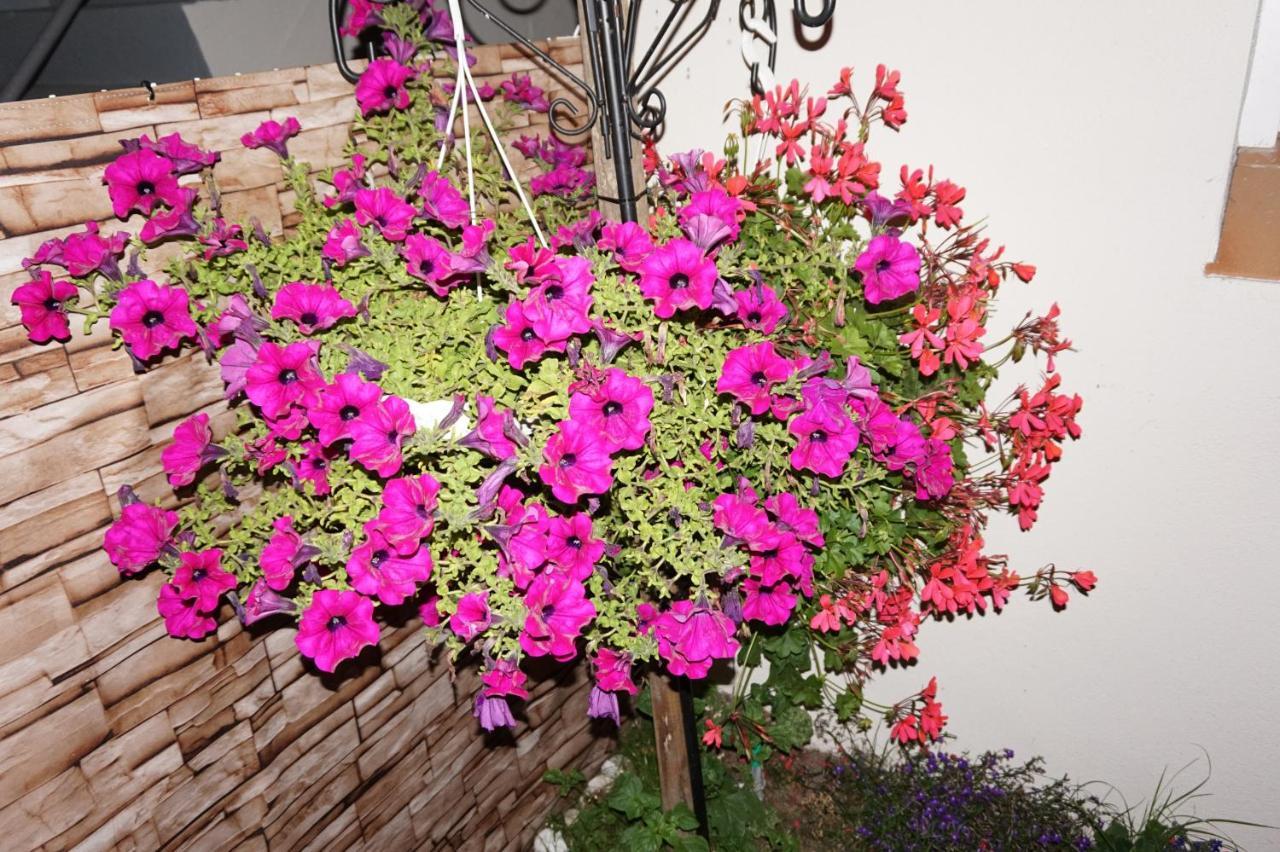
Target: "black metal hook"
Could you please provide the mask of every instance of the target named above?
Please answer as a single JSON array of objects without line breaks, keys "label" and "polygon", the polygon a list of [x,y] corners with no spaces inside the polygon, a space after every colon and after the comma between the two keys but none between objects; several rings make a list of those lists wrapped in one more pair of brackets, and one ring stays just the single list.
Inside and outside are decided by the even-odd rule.
[{"label": "black metal hook", "polygon": [[[346,57],[342,42],[342,36],[340,31],[342,16],[348,0],[331,0],[329,7],[329,19],[331,40],[336,64],[341,75],[347,82],[354,84],[360,80],[360,73],[351,67]],[[374,44],[368,43],[368,57],[371,62],[375,57]]]},{"label": "black metal hook", "polygon": [[835,10],[835,0],[823,0],[822,9],[816,14],[810,14],[806,7],[806,0],[794,0],[794,14],[801,24],[807,27],[814,28],[824,27],[830,20]]}]

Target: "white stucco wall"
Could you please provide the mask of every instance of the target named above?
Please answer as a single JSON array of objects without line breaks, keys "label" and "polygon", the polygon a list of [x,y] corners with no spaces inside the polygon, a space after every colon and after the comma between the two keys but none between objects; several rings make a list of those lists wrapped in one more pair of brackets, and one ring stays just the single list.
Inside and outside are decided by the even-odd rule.
[{"label": "white stucco wall", "polygon": [[[1041,269],[1034,285],[1007,284],[995,322],[1008,322],[1056,300],[1080,352],[1060,360],[1065,383],[1084,395],[1083,440],[1071,446],[1049,483],[1041,522],[1029,535],[998,522],[987,537],[992,550],[1010,552],[1013,566],[1028,575],[1046,562],[1097,571],[1101,585],[1087,601],[1076,597],[1064,614],[1017,599],[1001,617],[923,627],[920,665],[882,678],[872,694],[887,699],[915,690],[935,673],[959,748],[1013,747],[1023,755],[1044,754],[1052,771],[1115,783],[1132,801],[1150,794],[1161,771],[1208,753],[1213,760],[1212,797],[1200,813],[1280,823],[1280,661],[1280,564],[1271,538],[1280,527],[1280,390],[1273,374],[1280,284],[1207,278],[1201,268],[1213,255],[1235,142],[1259,0],[1027,2],[1023,0],[868,2],[841,0],[828,44],[813,53],[801,50],[788,30],[780,48],[778,74],[826,90],[841,65],[853,64],[859,89],[868,87],[878,61],[901,69],[910,119],[900,135],[879,131],[870,144],[894,190],[899,164],[928,165],[970,189],[964,208],[970,220],[988,215],[992,236]],[[747,75],[737,58],[736,3],[726,3],[716,28],[665,86],[670,106],[665,150],[721,146],[719,108],[744,90]],[[1239,829],[1234,833],[1250,849],[1280,849],[1280,834]]]}]

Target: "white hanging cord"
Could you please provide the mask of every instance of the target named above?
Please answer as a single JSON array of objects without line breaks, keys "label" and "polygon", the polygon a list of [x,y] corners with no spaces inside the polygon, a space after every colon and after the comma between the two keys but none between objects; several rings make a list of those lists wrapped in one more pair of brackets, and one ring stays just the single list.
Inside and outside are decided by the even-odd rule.
[{"label": "white hanging cord", "polygon": [[[540,245],[545,248],[548,244],[540,227],[533,209],[524,191],[519,178],[508,157],[503,144],[491,121],[470,71],[465,45],[465,36],[460,5],[460,0],[448,0],[454,30],[458,70],[446,128],[451,128],[459,107],[462,113],[467,168],[468,194],[472,225],[476,220],[476,210],[470,126],[466,100],[463,96],[464,89],[469,89],[474,98],[475,105],[488,132],[503,165],[513,184],[519,199],[528,217]],[[437,164],[437,170],[442,166],[448,141],[447,136],[442,142]]]},{"label": "white hanging cord", "polygon": [[775,87],[775,79],[768,63],[768,52],[766,48],[761,56],[760,40],[767,46],[775,45],[778,36],[768,25],[764,17],[763,11],[757,13],[754,0],[743,0],[741,16],[742,29],[741,36],[741,56],[749,69],[754,67],[761,87],[767,92]]}]

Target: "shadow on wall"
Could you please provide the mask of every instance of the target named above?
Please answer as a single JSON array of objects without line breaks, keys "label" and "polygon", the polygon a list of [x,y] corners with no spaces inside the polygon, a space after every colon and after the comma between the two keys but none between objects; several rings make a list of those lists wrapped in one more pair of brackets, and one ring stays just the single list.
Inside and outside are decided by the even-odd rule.
[{"label": "shadow on wall", "polygon": [[[143,79],[161,82],[210,76],[210,69],[182,6],[175,3],[125,4],[89,1],[74,19],[23,98],[34,98],[137,86]],[[0,3],[0,30],[0,79],[9,80],[52,14],[47,4],[36,2]]]}]

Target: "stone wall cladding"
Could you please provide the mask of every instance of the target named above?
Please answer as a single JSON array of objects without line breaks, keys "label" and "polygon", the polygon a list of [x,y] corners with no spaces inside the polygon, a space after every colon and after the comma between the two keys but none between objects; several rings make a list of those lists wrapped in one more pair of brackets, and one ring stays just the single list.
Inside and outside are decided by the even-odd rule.
[{"label": "stone wall cladding", "polygon": [[[201,643],[168,639],[154,606],[161,574],[122,581],[99,548],[104,530],[119,510],[114,493],[127,482],[146,500],[177,504],[161,470],[160,454],[178,420],[206,410],[221,432],[232,426],[216,371],[195,351],[169,357],[139,377],[112,343],[105,324],[62,345],[29,344],[9,297],[28,277],[20,263],[46,239],[76,231],[87,218],[136,233],[142,220],[114,221],[100,177],[124,138],[180,132],[188,141],[223,152],[215,172],[229,219],[257,218],[275,235],[291,225],[292,201],[273,153],[241,149],[239,137],[267,118],[297,117],[304,128],[289,150],[316,170],[339,163],[355,107],[350,87],[330,65],[160,85],[152,101],[144,88],[0,105],[0,448],[0,833],[3,849],[506,849],[527,847],[555,792],[537,780],[545,769],[577,766],[589,771],[606,755],[610,740],[593,736],[585,714],[589,685],[581,666],[538,684],[515,737],[482,737],[469,711],[478,683],[473,666],[452,675],[413,624],[385,629],[377,662],[338,679],[305,672],[290,630],[244,631],[224,606],[219,632]],[[482,46],[473,72],[494,82],[532,64],[513,46]],[[546,44],[560,62],[577,73],[582,59],[576,39]],[[533,80],[556,95],[563,89],[535,67]],[[535,115],[517,134],[546,130],[546,115]],[[149,269],[158,271],[173,248],[152,250]]]}]

